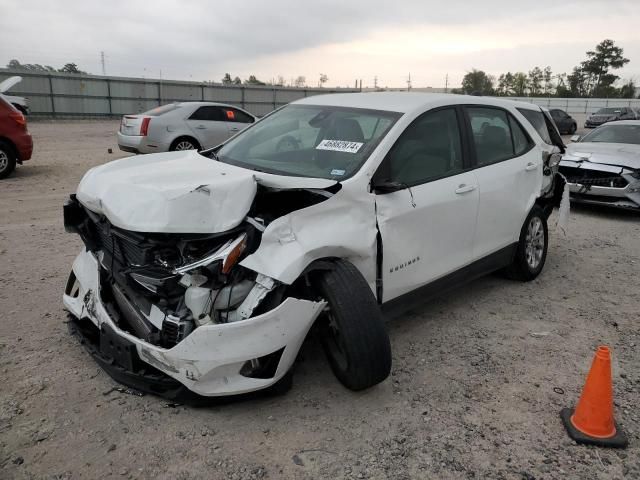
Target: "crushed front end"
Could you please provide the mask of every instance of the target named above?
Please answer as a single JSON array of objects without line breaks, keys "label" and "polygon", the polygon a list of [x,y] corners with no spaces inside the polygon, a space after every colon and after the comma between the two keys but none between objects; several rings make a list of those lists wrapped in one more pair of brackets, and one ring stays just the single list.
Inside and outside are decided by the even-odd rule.
[{"label": "crushed front end", "polygon": [[571,199],[575,202],[605,205],[614,207],[630,209],[640,209],[640,171],[629,167],[599,163],[578,158],[569,157],[562,160],[560,164],[560,171],[566,178],[571,194]]},{"label": "crushed front end", "polygon": [[324,307],[324,303],[284,296],[285,285],[242,266],[238,263],[258,247],[261,225],[257,222],[245,221],[225,232],[212,234],[150,233],[135,232],[116,227],[103,215],[90,210],[73,195],[64,207],[65,229],[80,235],[86,246],[76,258],[63,298],[64,304],[72,316],[71,327],[80,336],[98,362],[114,379],[141,390],[173,398],[185,388],[201,396],[218,396],[250,392],[274,385],[288,372],[309,329]]}]

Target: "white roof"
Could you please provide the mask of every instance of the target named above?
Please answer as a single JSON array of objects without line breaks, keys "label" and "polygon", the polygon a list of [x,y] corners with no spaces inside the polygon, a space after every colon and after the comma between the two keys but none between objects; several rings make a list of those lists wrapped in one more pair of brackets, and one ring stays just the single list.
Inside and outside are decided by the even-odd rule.
[{"label": "white roof", "polygon": [[498,106],[527,108],[540,111],[540,107],[533,104],[518,101],[506,100],[489,97],[433,93],[401,92],[367,92],[365,93],[346,93],[318,95],[291,102],[297,104],[336,106],[379,110],[406,113],[416,111],[422,111],[435,107],[450,104],[474,104]]}]

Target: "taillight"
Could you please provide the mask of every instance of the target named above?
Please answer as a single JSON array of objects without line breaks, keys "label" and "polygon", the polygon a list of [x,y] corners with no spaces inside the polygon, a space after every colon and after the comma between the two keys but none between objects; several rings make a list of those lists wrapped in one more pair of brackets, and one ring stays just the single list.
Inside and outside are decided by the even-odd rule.
[{"label": "taillight", "polygon": [[12,119],[19,125],[26,128],[26,119],[24,115],[20,112],[18,111],[14,111],[16,112],[10,112],[8,116]]},{"label": "taillight", "polygon": [[148,132],[148,129],[151,118],[149,117],[144,117],[142,121],[140,128],[140,135],[143,136],[147,136]]}]

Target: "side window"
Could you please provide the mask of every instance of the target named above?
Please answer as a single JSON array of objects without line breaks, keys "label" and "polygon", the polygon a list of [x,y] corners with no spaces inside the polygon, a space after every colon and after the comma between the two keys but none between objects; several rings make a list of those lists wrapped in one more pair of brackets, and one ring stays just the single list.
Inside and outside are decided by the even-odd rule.
[{"label": "side window", "polygon": [[461,141],[456,109],[448,108],[432,112],[428,112],[417,119],[405,130],[388,155],[389,180],[412,186],[434,179],[454,174],[463,170],[463,165]]},{"label": "side window", "polygon": [[244,123],[253,123],[254,121],[253,117],[237,109],[231,108],[223,108],[225,120],[229,122]]},{"label": "side window", "polygon": [[527,120],[531,124],[541,137],[544,142],[550,145],[553,145],[545,120],[543,113],[539,110],[533,110],[522,108],[516,108]]},{"label": "side window", "polygon": [[514,153],[516,157],[521,155],[530,149],[533,145],[532,141],[528,135],[524,130],[520,124],[509,114],[509,122],[513,141],[514,149]]},{"label": "side window", "polygon": [[494,108],[474,107],[468,107],[467,111],[473,135],[475,146],[478,166],[486,165],[510,158],[514,156],[514,142],[511,136],[511,129],[509,125],[509,120],[507,112],[503,110]]},{"label": "side window", "polygon": [[220,107],[210,106],[202,106],[197,109],[188,119],[194,120],[211,121],[224,121],[223,115],[222,111]]}]

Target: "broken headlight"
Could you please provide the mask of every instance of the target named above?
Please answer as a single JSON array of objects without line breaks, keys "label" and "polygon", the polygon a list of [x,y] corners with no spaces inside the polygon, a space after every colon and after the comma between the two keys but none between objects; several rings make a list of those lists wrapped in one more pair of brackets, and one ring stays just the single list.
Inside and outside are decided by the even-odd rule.
[{"label": "broken headlight", "polygon": [[173,274],[183,274],[200,267],[205,267],[217,261],[222,261],[222,273],[226,274],[230,272],[231,268],[235,265],[246,248],[247,242],[247,235],[244,233],[234,239],[229,240],[213,253],[195,261],[173,269]]}]

